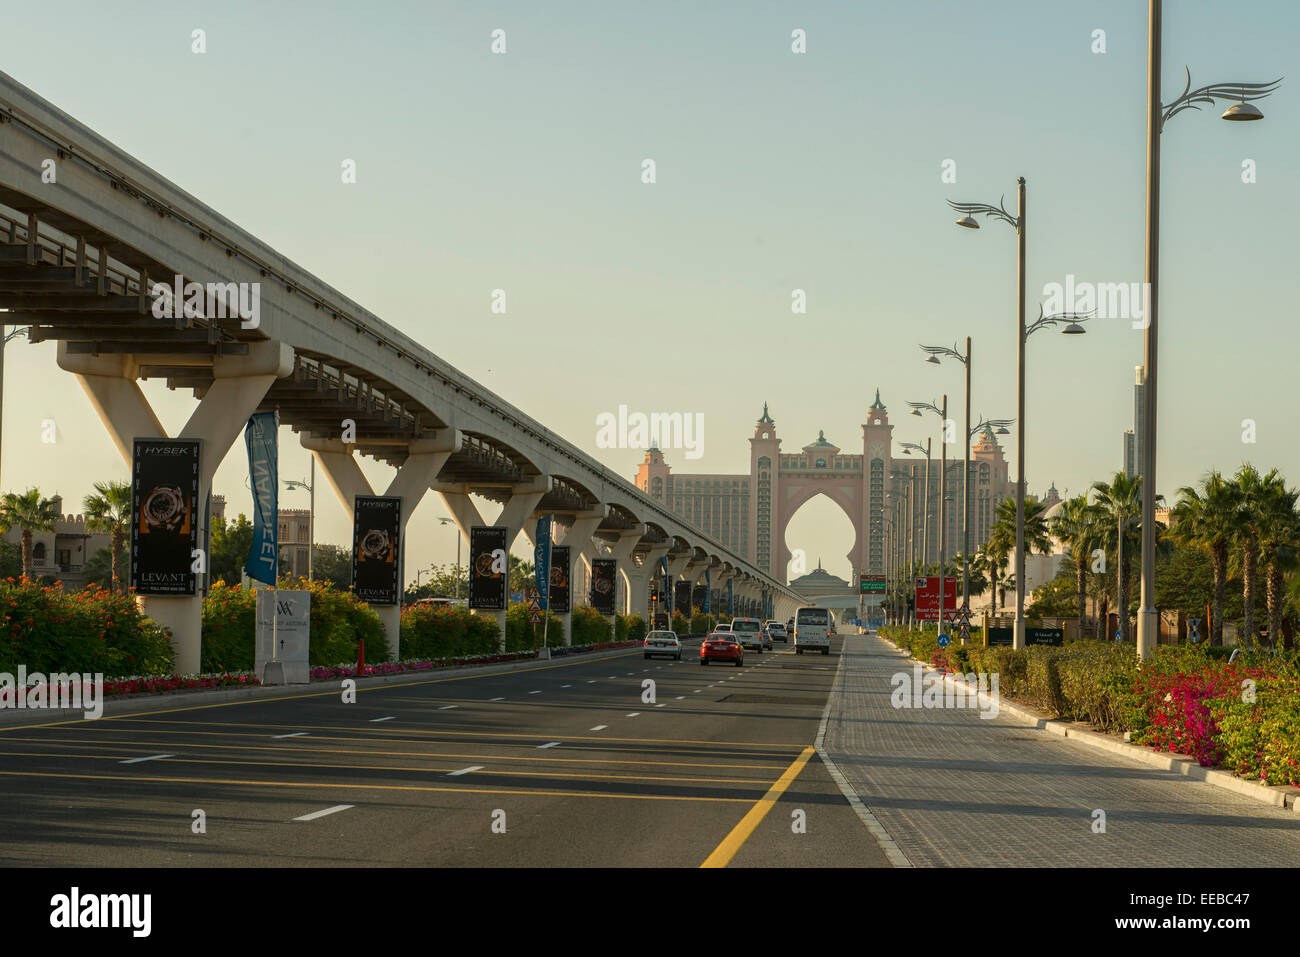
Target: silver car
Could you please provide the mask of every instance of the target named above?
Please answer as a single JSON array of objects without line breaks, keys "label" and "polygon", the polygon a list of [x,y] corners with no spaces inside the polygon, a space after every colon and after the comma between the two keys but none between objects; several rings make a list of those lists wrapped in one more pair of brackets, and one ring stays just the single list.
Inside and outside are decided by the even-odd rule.
[{"label": "silver car", "polygon": [[682,653],[680,640],[675,632],[658,630],[647,634],[643,642],[644,659],[649,659],[653,656],[660,655],[668,656],[680,661]]}]

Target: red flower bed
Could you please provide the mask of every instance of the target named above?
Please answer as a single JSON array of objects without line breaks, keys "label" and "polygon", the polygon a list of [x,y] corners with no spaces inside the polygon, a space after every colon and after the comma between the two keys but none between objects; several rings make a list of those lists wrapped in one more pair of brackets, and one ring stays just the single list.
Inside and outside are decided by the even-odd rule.
[{"label": "red flower bed", "polygon": [[1220,734],[1209,704],[1212,700],[1238,697],[1241,693],[1241,681],[1247,678],[1258,679],[1267,672],[1263,667],[1243,667],[1237,664],[1208,665],[1186,673],[1165,673],[1153,668],[1141,671],[1136,679],[1134,689],[1140,701],[1145,702],[1149,724],[1142,732],[1142,741],[1157,750],[1185,753],[1194,756],[1202,766],[1218,766],[1223,756],[1215,738]]}]

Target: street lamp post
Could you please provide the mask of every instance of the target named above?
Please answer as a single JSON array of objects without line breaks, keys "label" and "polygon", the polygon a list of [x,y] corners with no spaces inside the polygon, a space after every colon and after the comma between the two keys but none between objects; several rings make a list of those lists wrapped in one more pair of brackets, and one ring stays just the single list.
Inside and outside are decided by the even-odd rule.
[{"label": "street lamp post", "polygon": [[307,577],[309,582],[313,581],[314,539],[314,470],[315,458],[313,454],[310,458],[310,476],[309,481],[305,482],[298,480],[284,480],[285,486],[290,489],[302,488],[309,492],[309,533],[307,571]]},{"label": "street lamp post", "polygon": [[932,403],[916,402],[909,402],[913,415],[922,416],[922,410],[934,411],[940,418],[941,464],[939,479],[938,551],[939,603],[937,630],[941,635],[943,630],[946,545],[946,475],[947,467],[946,454],[948,421],[947,414],[947,395],[943,394],[941,408]]},{"label": "street lamp post", "polygon": [[1262,112],[1251,102],[1273,93],[1281,82],[1212,84],[1192,91],[1189,68],[1184,92],[1168,105],[1161,103],[1162,0],[1149,0],[1146,198],[1146,287],[1148,295],[1144,339],[1145,380],[1143,422],[1141,553],[1141,605],[1138,616],[1137,650],[1141,659],[1153,655],[1158,639],[1158,612],[1155,607],[1155,542],[1158,315],[1160,152],[1160,137],[1165,121],[1180,112],[1224,101],[1239,101],[1220,114],[1223,120],[1250,121],[1264,118]]},{"label": "street lamp post", "polygon": [[971,351],[972,347],[971,338],[967,335],[965,353],[958,352],[955,346],[951,349],[941,346],[921,346],[922,350],[930,354],[926,362],[940,364],[939,355],[947,356],[957,360],[963,364],[965,375],[965,428],[967,436],[963,451],[962,508],[962,548],[963,560],[962,577],[963,609],[969,610],[970,504],[969,487],[970,483],[971,395]]},{"label": "street lamp post", "polygon": [[[1017,447],[1018,471],[1016,487],[1016,615],[1013,636],[1013,648],[1025,648],[1024,595],[1025,591],[1024,510],[1025,480],[1025,344],[1031,329],[1027,329],[1025,321],[1026,289],[1026,180],[1021,176],[1018,180],[1018,200],[1017,215],[1013,217],[1002,202],[997,206],[981,203],[957,203],[949,201],[950,208],[964,214],[956,223],[967,228],[980,229],[974,215],[979,214],[1003,221],[1017,231],[1017,421]],[[1060,321],[1071,320],[1065,332],[1072,333],[1085,331],[1073,320],[1081,318],[1071,313],[1045,317],[1041,315],[1034,329]]]},{"label": "street lamp post", "polygon": [[926,445],[920,445],[916,442],[899,442],[898,446],[904,455],[912,455],[913,451],[926,452],[926,481],[920,497],[920,563],[930,565],[930,439],[926,438]]},{"label": "street lamp post", "polygon": [[[456,573],[455,586],[455,598],[459,600],[460,569],[461,557],[461,535],[458,527],[456,531],[457,551]],[[453,519],[445,517],[441,517],[437,520],[444,526],[449,524],[453,524]]]},{"label": "street lamp post", "polygon": [[[931,439],[927,438],[925,447],[916,443],[906,442],[900,443],[900,448],[909,456],[913,450],[926,453],[926,465],[925,478],[922,494],[922,516],[921,551],[920,564],[926,567],[929,563],[929,546],[928,523],[930,498],[929,493],[929,483],[931,468]],[[916,575],[915,560],[915,549],[913,549],[913,564],[912,574]]]}]

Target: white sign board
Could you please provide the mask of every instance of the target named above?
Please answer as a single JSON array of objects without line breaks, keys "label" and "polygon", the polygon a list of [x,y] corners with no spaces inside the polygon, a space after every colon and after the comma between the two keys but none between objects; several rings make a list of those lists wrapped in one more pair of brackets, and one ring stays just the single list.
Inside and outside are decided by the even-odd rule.
[{"label": "white sign board", "polygon": [[[255,672],[260,679],[264,675],[266,663],[275,659],[283,664],[285,682],[307,684],[309,680],[310,592],[306,590],[275,590],[262,588],[257,590]],[[277,612],[275,621],[271,620],[273,607]]]}]

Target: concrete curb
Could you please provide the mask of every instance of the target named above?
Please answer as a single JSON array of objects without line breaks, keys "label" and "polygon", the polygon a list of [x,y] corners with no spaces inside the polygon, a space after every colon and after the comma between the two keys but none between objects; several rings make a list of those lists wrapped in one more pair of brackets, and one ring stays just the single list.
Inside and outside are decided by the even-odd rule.
[{"label": "concrete curb", "polygon": [[[1009,713],[1027,722],[1033,728],[1132,759],[1156,768],[1175,772],[1189,779],[1200,781],[1278,807],[1300,814],[1300,787],[1262,785],[1240,778],[1228,771],[1200,766],[1195,758],[1187,755],[1155,751],[1082,726],[1070,720],[1050,718],[1024,705],[1016,704],[1000,696],[997,703],[1000,712]],[[909,652],[883,636],[879,636],[912,662],[921,664],[930,673],[941,673],[933,665],[912,657]],[[952,673],[943,672],[945,685],[957,683]],[[979,699],[987,701],[987,696],[980,694]]]},{"label": "concrete curb", "polygon": [[[226,704],[238,701],[264,699],[270,701],[336,694],[340,678],[313,681],[304,685],[256,686],[167,693],[135,697],[106,699],[102,718],[118,717],[183,708],[196,708]],[[564,666],[571,662],[594,661],[634,651],[634,646],[544,659],[528,659],[512,662],[452,667],[355,679],[359,690],[397,683],[415,684],[476,675],[493,671],[503,672]],[[2,709],[0,713],[0,728],[86,720],[81,709],[38,709],[32,710]]]},{"label": "concrete curb", "polygon": [[831,758],[823,745],[832,704],[843,683],[843,669],[844,653],[842,645],[835,678],[825,706],[815,741],[815,748],[825,767],[845,798],[881,848],[891,865],[898,868],[910,868],[915,867],[891,836],[861,799]]}]

